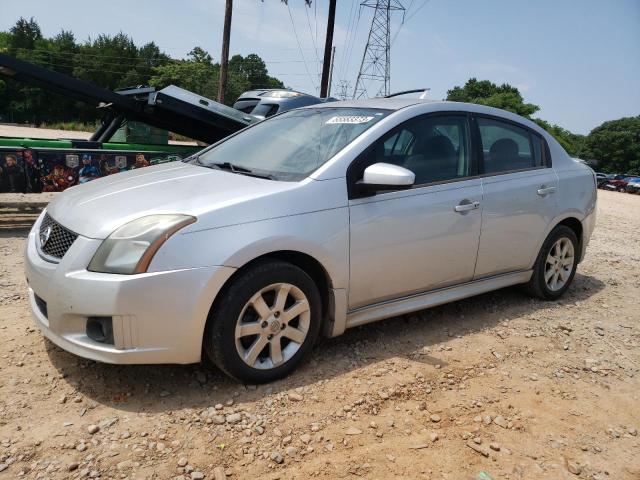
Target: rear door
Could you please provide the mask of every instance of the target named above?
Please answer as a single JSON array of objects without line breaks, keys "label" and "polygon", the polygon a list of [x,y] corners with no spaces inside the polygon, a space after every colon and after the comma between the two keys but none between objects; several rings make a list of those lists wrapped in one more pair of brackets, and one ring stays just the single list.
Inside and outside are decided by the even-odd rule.
[{"label": "rear door", "polygon": [[518,124],[499,118],[477,115],[476,120],[478,134],[483,194],[482,223],[477,263],[474,279],[508,272],[529,269],[534,261],[549,224],[556,217],[558,179],[552,167],[545,141],[536,133]]}]

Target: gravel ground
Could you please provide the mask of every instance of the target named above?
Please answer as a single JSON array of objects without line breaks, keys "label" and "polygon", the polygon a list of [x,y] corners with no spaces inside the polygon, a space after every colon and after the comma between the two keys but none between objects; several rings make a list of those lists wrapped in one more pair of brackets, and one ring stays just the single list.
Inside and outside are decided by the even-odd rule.
[{"label": "gravel ground", "polygon": [[600,191],[598,223],[585,262],[581,264],[572,287],[562,301],[550,303],[530,299],[513,288],[356,329],[337,339],[321,341],[307,364],[289,378],[266,386],[241,385],[204,366],[115,366],[86,361],[60,350],[44,339],[31,320],[26,302],[22,255],[29,218],[0,218],[0,478],[183,478],[187,479],[258,478],[408,478],[472,480],[482,471],[496,479],[640,479],[640,334],[639,315],[640,279],[640,196]]}]

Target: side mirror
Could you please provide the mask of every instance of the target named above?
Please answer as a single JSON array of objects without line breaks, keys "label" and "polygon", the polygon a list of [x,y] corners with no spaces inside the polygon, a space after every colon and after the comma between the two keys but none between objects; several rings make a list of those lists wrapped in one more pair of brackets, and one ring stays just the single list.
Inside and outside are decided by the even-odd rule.
[{"label": "side mirror", "polygon": [[415,182],[415,174],[411,171],[403,167],[387,163],[376,163],[366,168],[364,172],[363,179],[357,183],[359,191],[364,194],[368,193],[371,194],[377,191],[406,189],[410,188]]}]

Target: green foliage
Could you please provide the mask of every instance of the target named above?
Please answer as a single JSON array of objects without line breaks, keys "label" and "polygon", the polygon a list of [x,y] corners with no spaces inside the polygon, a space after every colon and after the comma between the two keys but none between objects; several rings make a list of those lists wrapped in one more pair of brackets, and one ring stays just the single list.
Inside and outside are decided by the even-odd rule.
[{"label": "green foliage", "polygon": [[157,88],[163,88],[172,84],[206,97],[214,99],[217,97],[217,93],[219,74],[219,65],[214,64],[211,57],[206,51],[199,47],[195,47],[189,54],[189,59],[169,63],[155,67],[149,80],[149,84]]},{"label": "green foliage", "polygon": [[547,121],[536,118],[532,120],[552,135],[562,146],[570,156],[580,158],[586,158],[589,156],[589,152],[585,145],[586,137],[583,135],[575,134],[557,125],[548,123]]},{"label": "green foliage", "polygon": [[42,39],[41,31],[39,26],[32,16],[31,20],[27,20],[21,17],[17,22],[10,30],[11,37],[9,42],[10,52],[12,53],[19,49],[31,49],[35,48],[37,42]]},{"label": "green foliage", "polygon": [[[155,68],[154,73],[150,80],[150,85],[160,88],[173,84],[212,99],[217,98],[220,67],[218,63],[213,63],[211,55],[200,47],[195,47],[189,54],[190,59],[171,63]],[[281,81],[269,75],[265,64],[258,55],[252,54],[245,56],[237,55],[231,57],[229,62],[226,98],[233,102],[242,92],[257,88],[280,88],[284,86]]]},{"label": "green foliage", "polygon": [[531,117],[539,110],[538,106],[530,103],[526,103],[518,89],[508,84],[497,85],[487,80],[479,81],[473,77],[462,87],[457,86],[448,91],[447,100],[474,103],[498,108],[512,112],[532,120],[553,135],[570,155],[578,157],[586,153],[584,136],[573,133],[557,125],[553,125],[541,119]]},{"label": "green foliage", "polygon": [[0,32],[0,53],[8,53],[12,36],[9,32]]},{"label": "green foliage", "polygon": [[480,104],[503,109],[531,119],[548,132],[559,142],[569,155],[587,160],[595,160],[599,171],[610,173],[619,173],[640,174],[640,116],[624,118],[604,123],[593,130],[586,136],[573,133],[559,126],[538,118],[532,118],[533,114],[539,110],[538,106],[525,102],[517,88],[507,84],[497,85],[487,80],[479,81],[473,77],[462,87],[457,86],[447,92],[447,100]]},{"label": "green foliage", "polygon": [[447,92],[447,100],[452,101],[465,102],[485,105],[506,110],[528,118],[540,108],[536,104],[525,103],[518,89],[507,84],[503,84],[499,86],[487,80],[478,81],[476,78],[470,78],[463,87],[455,87]]},{"label": "green foliage", "polygon": [[598,160],[598,170],[607,173],[626,173],[640,176],[640,116],[626,117],[616,120],[605,122],[590,132],[586,139],[586,146],[589,152],[589,158]]},{"label": "green foliage", "polygon": [[[138,48],[129,36],[121,32],[115,35],[101,35],[81,43],[77,42],[72,32],[63,30],[52,38],[44,38],[36,20],[20,18],[9,32],[0,32],[0,51],[62,73],[82,79],[111,90],[140,85],[149,85],[160,87],[174,84],[213,99],[217,98],[219,66],[208,52],[199,47],[193,49],[186,60],[173,60],[152,42]],[[38,123],[47,122],[75,122],[93,124],[101,115],[94,105],[86,105],[26,84],[1,78],[0,86],[0,121]],[[229,64],[227,100],[232,103],[242,92],[252,88],[282,87],[283,83],[268,74],[265,64],[259,56],[252,54],[245,57],[238,55],[232,57]]]}]

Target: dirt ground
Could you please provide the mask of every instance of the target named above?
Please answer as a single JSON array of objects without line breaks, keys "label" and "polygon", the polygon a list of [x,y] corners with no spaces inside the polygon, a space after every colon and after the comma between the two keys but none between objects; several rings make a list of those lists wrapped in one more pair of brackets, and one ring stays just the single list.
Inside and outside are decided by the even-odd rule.
[{"label": "dirt ground", "polygon": [[348,331],[342,338],[321,341],[304,367],[285,380],[264,386],[241,385],[204,366],[113,366],[80,359],[53,346],[36,329],[28,311],[22,256],[30,218],[0,217],[0,478],[226,478],[407,478],[471,480],[484,471],[491,479],[640,479],[640,196],[600,191],[598,224],[585,259],[568,294],[559,302],[534,301],[512,288]]}]

